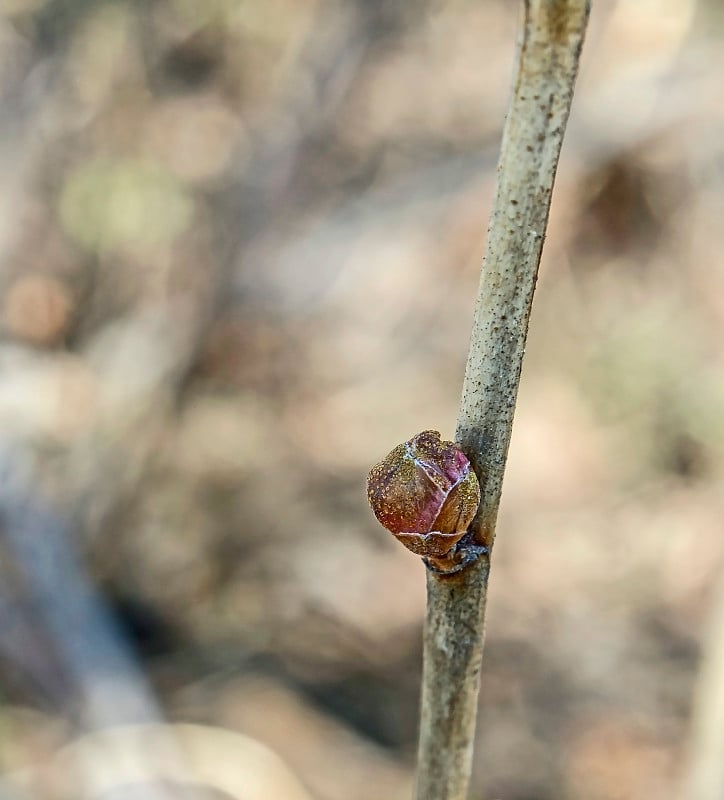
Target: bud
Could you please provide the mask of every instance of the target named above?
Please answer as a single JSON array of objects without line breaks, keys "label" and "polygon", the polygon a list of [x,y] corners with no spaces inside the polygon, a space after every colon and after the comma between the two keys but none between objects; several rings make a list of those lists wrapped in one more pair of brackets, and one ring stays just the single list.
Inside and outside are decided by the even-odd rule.
[{"label": "bud", "polygon": [[479,483],[466,456],[452,441],[442,441],[438,431],[424,431],[408,441],[398,446],[382,461],[371,469],[368,478],[368,497],[370,505],[379,522],[410,550],[421,556],[437,558],[446,555],[462,537],[475,516],[480,500]]}]

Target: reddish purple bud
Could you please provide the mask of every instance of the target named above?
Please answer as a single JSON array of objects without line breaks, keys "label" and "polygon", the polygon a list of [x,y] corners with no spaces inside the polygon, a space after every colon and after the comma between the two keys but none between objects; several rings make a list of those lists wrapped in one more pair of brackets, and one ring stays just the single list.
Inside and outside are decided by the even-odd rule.
[{"label": "reddish purple bud", "polygon": [[371,469],[368,478],[368,498],[372,509],[379,522],[409,549],[419,555],[430,557],[440,557],[446,554],[462,537],[475,516],[480,500],[479,483],[466,456],[452,441],[442,441],[438,431],[424,431],[410,440],[398,446],[382,461]]}]

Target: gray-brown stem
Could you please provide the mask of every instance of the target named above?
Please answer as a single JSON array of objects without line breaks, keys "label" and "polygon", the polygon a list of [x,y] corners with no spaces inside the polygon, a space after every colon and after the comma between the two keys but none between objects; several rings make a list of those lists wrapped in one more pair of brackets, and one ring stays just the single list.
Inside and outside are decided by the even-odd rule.
[{"label": "gray-brown stem", "polygon": [[497,184],[475,314],[455,439],[470,458],[481,485],[482,497],[478,514],[471,527],[470,542],[487,548],[483,555],[455,574],[445,575],[428,568],[428,611],[425,634],[420,744],[418,754],[417,800],[465,800],[470,773],[484,635],[485,605],[492,544],[516,401],[530,313],[558,159],[569,112],[590,4],[589,0],[526,0],[512,98],[503,136]]}]

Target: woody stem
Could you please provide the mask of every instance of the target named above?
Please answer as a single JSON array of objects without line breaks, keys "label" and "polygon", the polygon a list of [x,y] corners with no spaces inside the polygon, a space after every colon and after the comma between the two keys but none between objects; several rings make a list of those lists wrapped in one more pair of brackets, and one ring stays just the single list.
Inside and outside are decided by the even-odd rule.
[{"label": "woody stem", "polygon": [[424,642],[424,660],[417,786],[417,800],[464,800],[469,785],[484,636],[485,614],[490,559],[533,296],[543,244],[557,164],[568,117],[591,0],[524,0],[522,25],[511,101],[503,134],[497,184],[477,300],[455,439],[469,458],[480,481],[482,497],[478,513],[470,529],[479,556],[453,575],[427,570],[428,606]]}]

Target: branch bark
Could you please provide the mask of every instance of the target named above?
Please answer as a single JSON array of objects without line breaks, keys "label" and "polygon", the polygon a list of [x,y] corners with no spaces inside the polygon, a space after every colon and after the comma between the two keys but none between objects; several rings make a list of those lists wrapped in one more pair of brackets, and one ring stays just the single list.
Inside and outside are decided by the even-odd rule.
[{"label": "branch bark", "polygon": [[481,484],[482,500],[475,520],[451,560],[427,564],[428,609],[425,632],[417,795],[418,800],[464,800],[470,779],[490,559],[532,303],[560,150],[569,112],[591,0],[526,0],[512,96],[503,136],[497,183],[475,313],[455,440],[470,459]]}]

